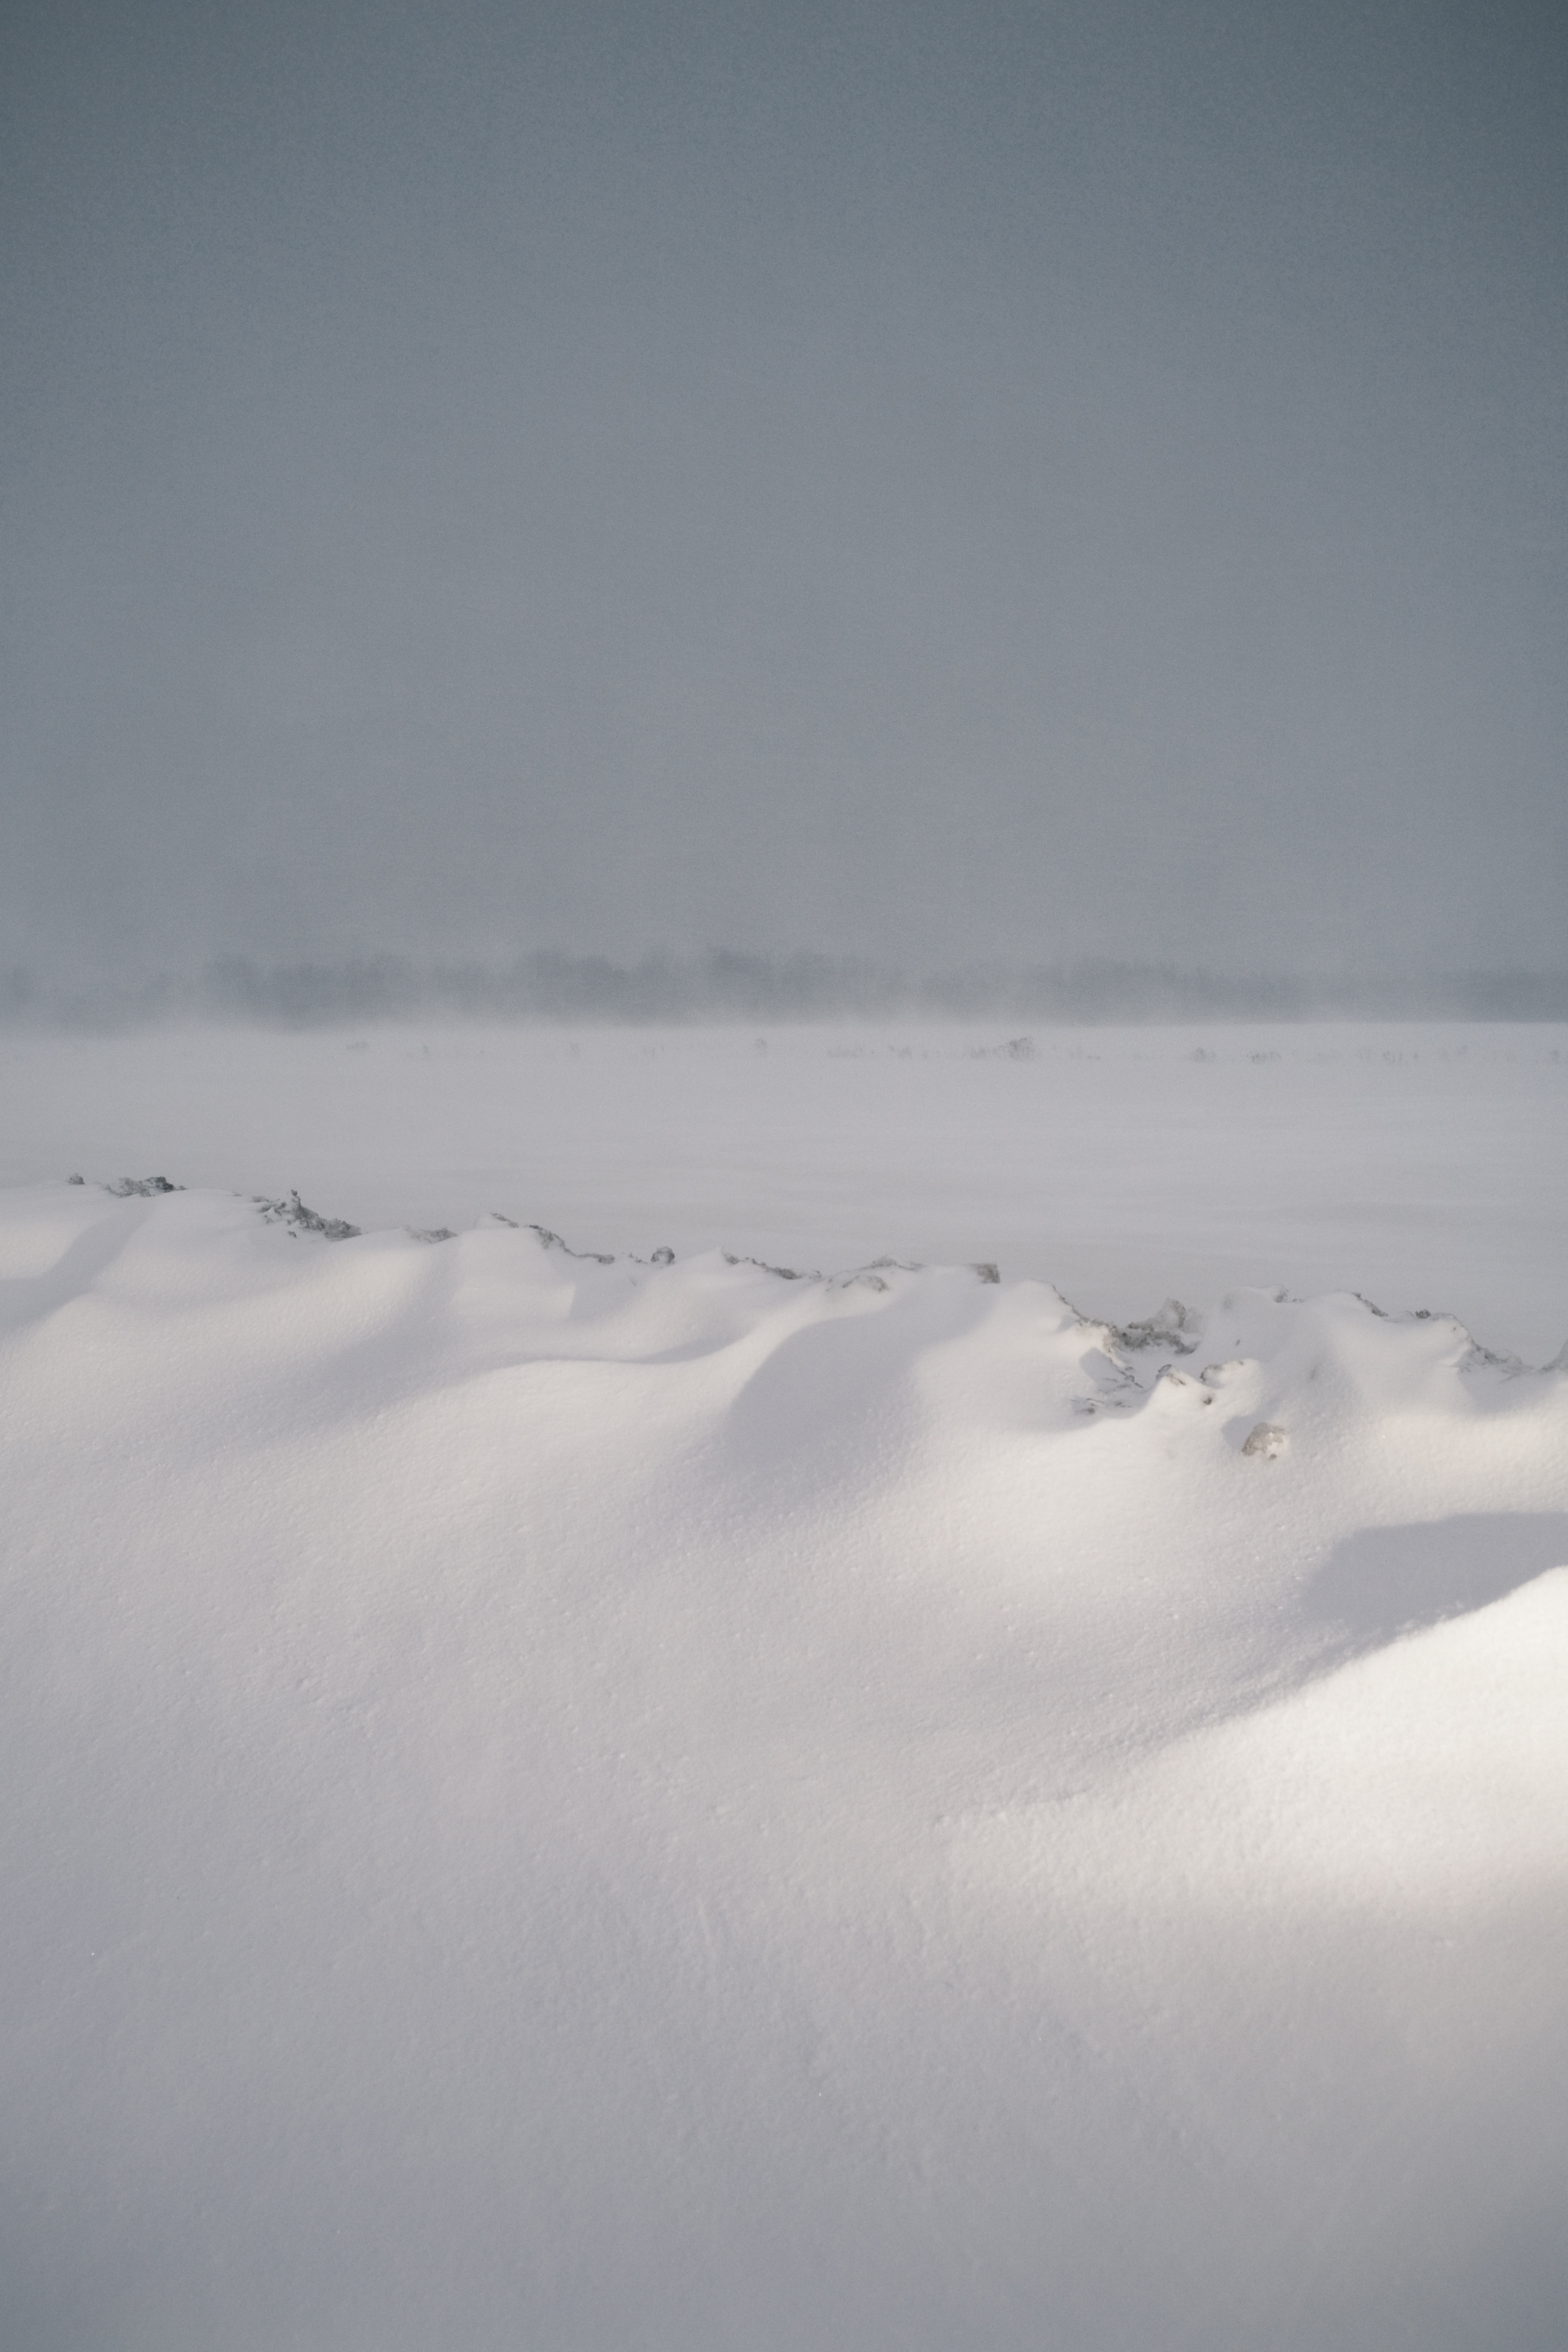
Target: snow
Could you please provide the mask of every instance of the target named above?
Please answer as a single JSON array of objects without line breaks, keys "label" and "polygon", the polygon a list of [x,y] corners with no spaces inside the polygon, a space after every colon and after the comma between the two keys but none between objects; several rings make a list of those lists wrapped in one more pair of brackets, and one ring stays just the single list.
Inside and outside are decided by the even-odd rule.
[{"label": "snow", "polygon": [[[4,1045],[9,1189],[0,1200],[0,1426],[5,1432],[3,2252],[9,2344],[71,2348],[794,2347],[1556,2347],[1568,2313],[1568,1378],[1561,1179],[1565,1040],[1545,1031],[1362,1033],[1037,1035],[1032,1060],[963,1034],[436,1035],[173,1037]],[[1030,1263],[1057,1235],[1096,1286],[1073,1305]],[[1219,1280],[1122,1296],[1156,1253]],[[1338,1251],[1340,1280],[1292,1281]]]},{"label": "snow", "polygon": [[1050,1280],[1085,1308],[1125,1323],[1168,1296],[1211,1299],[1237,1285],[1360,1290],[1384,1306],[1453,1311],[1490,1345],[1544,1361],[1568,1339],[1568,1274],[1561,1174],[1568,1120],[1568,1024],[1344,1024],[1040,1030],[1022,1042],[995,1028],[366,1029],[300,1034],[197,1029],[110,1038],[0,1034],[0,1185],[56,1174],[147,1173],[280,1198],[297,1187],[310,1206],[363,1226],[462,1227],[495,1208],[607,1251],[728,1248],[796,1266],[853,1265],[886,1253],[932,1263],[995,1260],[1005,1275]]}]

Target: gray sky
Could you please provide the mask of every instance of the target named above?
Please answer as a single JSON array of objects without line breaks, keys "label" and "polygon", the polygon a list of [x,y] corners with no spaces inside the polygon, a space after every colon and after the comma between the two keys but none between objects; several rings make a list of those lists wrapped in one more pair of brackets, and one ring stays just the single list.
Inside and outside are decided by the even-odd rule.
[{"label": "gray sky", "polygon": [[1084,955],[1323,971],[1568,962],[1568,37],[1552,7],[1093,0],[1091,5],[442,5],[12,4],[4,20],[4,702],[0,960],[192,962],[226,950],[268,957],[808,947],[929,963]]}]

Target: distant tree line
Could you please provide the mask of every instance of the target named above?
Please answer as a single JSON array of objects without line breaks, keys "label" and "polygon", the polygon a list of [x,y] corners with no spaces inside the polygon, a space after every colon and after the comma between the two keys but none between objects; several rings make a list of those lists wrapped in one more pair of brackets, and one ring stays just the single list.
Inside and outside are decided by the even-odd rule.
[{"label": "distant tree line", "polygon": [[805,953],[773,956],[724,950],[687,957],[653,953],[633,962],[547,950],[522,954],[508,963],[421,961],[392,954],[332,962],[268,963],[226,955],[193,975],[157,974],[120,981],[36,975],[20,967],[0,975],[0,1022],[10,1027],[106,1031],[211,1019],[292,1028],[432,1019],[613,1024],[784,1023],[845,1020],[1031,1020],[1070,1024],[1355,1018],[1568,1021],[1568,972],[1462,972],[1408,977],[1320,978],[1265,973],[1237,976],[1169,965],[1089,959],[1059,965],[979,962],[930,974],[911,973],[857,958]]}]

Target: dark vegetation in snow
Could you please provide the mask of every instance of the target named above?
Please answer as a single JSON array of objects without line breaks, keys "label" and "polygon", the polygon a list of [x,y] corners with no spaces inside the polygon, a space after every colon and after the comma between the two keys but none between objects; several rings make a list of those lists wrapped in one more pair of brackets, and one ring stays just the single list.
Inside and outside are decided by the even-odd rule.
[{"label": "dark vegetation in snow", "polygon": [[267,1222],[284,1223],[293,1234],[306,1233],[325,1240],[343,1240],[358,1237],[361,1229],[344,1220],[325,1217],[305,1205],[296,1189],[283,1201],[256,1195],[257,1204]]}]

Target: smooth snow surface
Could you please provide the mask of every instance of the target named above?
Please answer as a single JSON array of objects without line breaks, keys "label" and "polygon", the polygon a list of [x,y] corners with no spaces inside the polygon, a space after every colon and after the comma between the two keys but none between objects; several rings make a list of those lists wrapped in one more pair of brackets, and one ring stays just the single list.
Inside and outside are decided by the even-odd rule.
[{"label": "smooth snow surface", "polygon": [[1127,1321],[1166,1297],[1215,1297],[1237,1284],[1362,1291],[1386,1307],[1454,1312],[1489,1345],[1543,1362],[1568,1339],[1568,1025],[1344,1024],[1038,1030],[1014,1040],[996,1027],[731,1030],[382,1029],[306,1034],[194,1030],[118,1038],[0,1037],[0,1183],[160,1171],[183,1182],[279,1195],[296,1185],[312,1206],[363,1225],[466,1226],[490,1210],[548,1224],[584,1247],[619,1251],[729,1249],[826,1271],[886,1254],[933,1262],[996,1261],[1005,1276],[1048,1279],[1087,1311]]},{"label": "smooth snow surface", "polygon": [[[1046,1283],[889,1263],[797,1278],[709,1244],[601,1260],[494,1217],[436,1241],[396,1228],[330,1240],[319,1223],[363,1205],[269,1158],[245,1193],[37,1183],[0,1195],[0,1420],[5,1449],[2,2338],[11,2352],[1559,2352],[1568,2326],[1568,1368],[1524,1369],[1440,1314],[1380,1313],[1345,1287],[1303,1301],[1256,1286],[1190,1297],[1118,1328],[1085,1319]],[[137,1138],[123,1172],[189,1178],[195,1157]],[[952,1066],[1036,1083],[1041,1060]],[[1448,1290],[1499,1281],[1478,1246]],[[400,1181],[444,1148],[417,1129]],[[422,1223],[464,1222],[426,1192]]]}]

